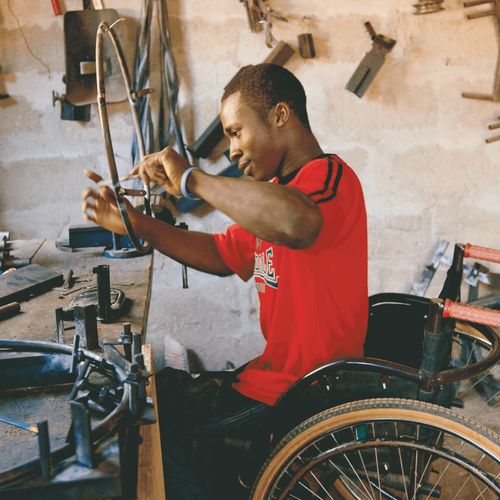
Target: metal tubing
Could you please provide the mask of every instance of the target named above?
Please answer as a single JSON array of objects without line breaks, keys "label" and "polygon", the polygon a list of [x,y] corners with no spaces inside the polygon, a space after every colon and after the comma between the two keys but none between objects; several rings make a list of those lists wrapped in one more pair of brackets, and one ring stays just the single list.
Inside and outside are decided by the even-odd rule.
[{"label": "metal tubing", "polygon": [[[104,140],[107,160],[116,200],[124,225],[131,240],[137,250],[142,253],[148,253],[152,247],[148,244],[142,244],[135,234],[133,227],[128,216],[127,207],[123,198],[124,192],[121,186],[117,170],[112,142],[106,105],[106,99],[104,77],[103,39],[105,32],[110,38],[113,46],[115,50],[126,89],[135,127],[140,153],[140,158],[144,158],[144,143],[138,116],[134,104],[135,93],[133,93],[130,87],[130,80],[123,53],[119,42],[112,30],[114,25],[109,26],[106,22],[101,22],[98,28],[96,38],[96,71],[97,93],[97,101],[102,132]],[[145,205],[149,206],[150,189],[148,184],[144,186],[147,194]]]}]

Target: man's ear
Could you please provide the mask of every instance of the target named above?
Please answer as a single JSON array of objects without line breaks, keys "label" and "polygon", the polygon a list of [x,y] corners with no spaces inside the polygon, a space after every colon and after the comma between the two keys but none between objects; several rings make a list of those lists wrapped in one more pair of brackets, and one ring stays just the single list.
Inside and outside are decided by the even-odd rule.
[{"label": "man's ear", "polygon": [[283,102],[278,102],[280,103],[276,104],[273,110],[273,118],[275,123],[278,127],[282,127],[289,120],[291,111],[289,105]]}]

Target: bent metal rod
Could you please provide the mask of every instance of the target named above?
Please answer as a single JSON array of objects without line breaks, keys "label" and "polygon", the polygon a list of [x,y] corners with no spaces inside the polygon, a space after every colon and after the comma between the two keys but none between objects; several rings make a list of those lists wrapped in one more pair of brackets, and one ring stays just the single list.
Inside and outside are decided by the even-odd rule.
[{"label": "bent metal rod", "polygon": [[[129,218],[124,198],[127,194],[134,195],[137,191],[132,192],[121,186],[117,170],[111,136],[106,105],[105,77],[103,49],[104,35],[108,34],[115,52],[126,89],[138,142],[140,157],[141,161],[145,155],[144,141],[135,104],[138,98],[153,91],[149,89],[134,91],[131,87],[130,78],[121,44],[112,29],[125,18],[121,18],[109,26],[105,21],[99,24],[96,37],[96,66],[97,100],[101,127],[103,135],[108,166],[118,208],[124,225],[135,248],[142,253],[149,253],[151,246],[147,243],[142,243],[136,236]],[[145,203],[146,211],[149,211],[150,187],[146,184],[144,187],[146,192]]]}]

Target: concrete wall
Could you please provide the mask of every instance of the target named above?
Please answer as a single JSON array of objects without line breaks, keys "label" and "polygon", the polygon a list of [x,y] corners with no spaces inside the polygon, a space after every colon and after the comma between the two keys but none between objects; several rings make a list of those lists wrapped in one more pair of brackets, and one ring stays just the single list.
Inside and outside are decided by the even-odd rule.
[{"label": "concrete wall", "polygon": [[[307,29],[313,29],[318,58],[304,61],[297,54],[287,66],[302,80],[308,94],[311,124],[325,151],[340,153],[354,168],[363,182],[369,217],[370,247],[370,291],[408,291],[440,239],[500,247],[497,231],[500,212],[498,185],[500,143],[486,145],[487,127],[499,113],[494,103],[462,99],[461,91],[492,92],[497,53],[496,29],[492,18],[466,21],[461,0],[445,0],[445,12],[415,17],[411,0],[359,0],[352,2],[317,0],[269,0],[269,5],[289,17],[289,23],[274,23],[274,36],[296,46],[297,35]],[[0,83],[11,97],[0,102],[0,226],[23,238],[64,236],[69,224],[81,223],[79,196],[86,184],[81,170],[91,167],[105,173],[106,167],[95,105],[90,124],[59,120],[59,104],[52,108],[51,91],[65,92],[61,80],[64,70],[63,19],[54,16],[49,2],[10,0],[11,9],[17,16],[34,54],[44,62],[44,66],[30,55],[6,0],[0,1],[0,65]],[[150,332],[168,332],[194,351],[208,369],[221,368],[229,360],[238,365],[261,348],[257,315],[258,303],[251,284],[242,284],[235,278],[221,279],[190,271],[190,288],[182,291],[180,265],[157,255]],[[181,80],[180,113],[187,143],[192,143],[216,115],[223,86],[241,65],[262,61],[268,53],[262,34],[249,33],[242,4],[234,0],[169,0],[174,51]],[[361,100],[343,88],[371,44],[362,22],[370,20],[376,30],[398,41],[372,86]],[[111,125],[121,172],[130,169],[131,120],[125,104],[110,105]],[[195,230],[221,231],[229,220],[219,213],[205,209],[181,218]],[[121,14],[138,20],[140,2],[129,0],[104,2]],[[225,162],[214,158],[200,163],[201,167],[215,173]],[[81,1],[60,1],[66,10],[81,9]],[[302,16],[312,17],[308,27]]]}]

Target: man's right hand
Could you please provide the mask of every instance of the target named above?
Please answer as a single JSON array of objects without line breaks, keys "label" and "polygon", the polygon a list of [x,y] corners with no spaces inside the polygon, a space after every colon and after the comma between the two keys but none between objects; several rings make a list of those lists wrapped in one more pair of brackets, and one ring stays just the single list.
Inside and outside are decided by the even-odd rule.
[{"label": "man's right hand", "polygon": [[143,159],[140,163],[133,168],[130,175],[138,175],[146,185],[152,182],[163,187],[170,194],[176,196],[181,196],[180,185],[183,172],[191,166],[186,159],[171,148],[167,147],[161,151],[147,155]]},{"label": "man's right hand", "polygon": [[[114,193],[110,187],[106,186],[102,186],[98,191],[88,187],[82,194],[82,203],[81,207],[83,214],[84,220],[94,222],[105,229],[117,234],[124,235],[128,235],[122,220],[119,209],[116,204]],[[128,214],[130,220],[133,225],[139,215],[129,202],[125,200]],[[85,170],[85,175],[90,179],[96,183],[102,181],[102,177],[94,171],[89,170]]]}]

